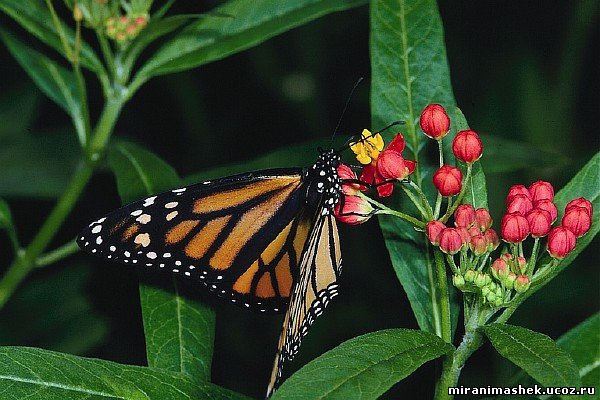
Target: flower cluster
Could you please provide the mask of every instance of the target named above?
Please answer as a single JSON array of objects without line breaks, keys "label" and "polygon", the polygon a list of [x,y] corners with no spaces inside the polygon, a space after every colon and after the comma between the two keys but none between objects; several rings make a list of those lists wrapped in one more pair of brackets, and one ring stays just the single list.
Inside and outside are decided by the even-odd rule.
[{"label": "flower cluster", "polygon": [[554,189],[550,183],[540,180],[531,184],[528,188],[523,185],[515,185],[511,187],[507,196],[507,210],[502,219],[501,235],[504,242],[516,244],[521,243],[530,235],[536,239],[548,236],[548,251],[555,259],[561,259],[574,249],[577,237],[583,236],[590,228],[591,224],[592,206],[590,201],[583,198],[574,199],[566,206],[562,220],[562,225],[552,228],[552,224],[557,220],[558,211],[554,201]]},{"label": "flower cluster", "polygon": [[[376,214],[393,215],[413,224],[417,230],[423,231],[434,249],[438,266],[445,261],[452,271],[452,283],[467,296],[473,296],[492,308],[504,307],[516,296],[527,291],[533,282],[555,266],[575,248],[577,239],[590,231],[593,210],[591,202],[583,197],[568,202],[558,226],[554,226],[559,215],[554,198],[554,188],[549,182],[538,180],[527,187],[523,185],[512,185],[506,199],[506,211],[500,222],[500,237],[492,227],[493,221],[488,209],[463,203],[466,183],[471,177],[473,165],[483,156],[483,145],[477,133],[470,129],[458,131],[451,142],[452,153],[462,168],[445,163],[442,143],[450,130],[450,117],[440,104],[431,104],[422,111],[419,121],[420,127],[426,136],[437,141],[439,152],[439,167],[432,176],[433,184],[439,193],[433,207],[419,184],[407,179],[415,169],[415,162],[404,158],[402,154],[405,148],[404,138],[399,132],[385,149],[382,136],[363,130],[360,140],[349,145],[363,167],[359,176],[347,165],[339,165],[338,174],[342,181],[343,197],[336,207],[336,216],[340,221],[351,224],[360,224]],[[417,217],[390,209],[363,194],[370,187],[375,187],[380,198],[391,195],[396,181],[403,181],[407,185],[402,189],[421,215]],[[543,266],[537,266],[541,240],[547,236],[547,251],[551,257]],[[504,244],[498,257],[492,257],[492,253],[501,246],[501,238]],[[533,246],[522,246],[528,237],[533,238]],[[445,201],[446,211],[441,211]]]},{"label": "flower cluster", "polygon": [[118,43],[124,43],[135,38],[148,23],[149,19],[149,14],[140,14],[138,15],[123,15],[116,17],[107,18],[104,23],[105,32],[108,37],[114,40]]},{"label": "flower cluster", "polygon": [[499,244],[499,239],[497,234],[491,227],[493,222],[488,210],[484,208],[475,209],[469,204],[462,204],[455,209],[454,216],[454,227],[448,227],[442,222],[438,220],[434,220],[427,223],[425,230],[427,236],[430,242],[435,246],[439,246],[440,250],[447,254],[453,255],[462,250],[470,250],[475,256],[479,257],[496,249]]}]

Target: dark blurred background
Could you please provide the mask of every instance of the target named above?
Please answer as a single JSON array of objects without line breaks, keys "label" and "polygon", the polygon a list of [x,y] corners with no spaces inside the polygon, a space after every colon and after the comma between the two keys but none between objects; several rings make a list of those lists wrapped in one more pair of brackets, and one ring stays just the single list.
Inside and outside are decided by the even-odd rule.
[{"label": "dark blurred background", "polygon": [[[139,142],[173,165],[182,177],[228,163],[240,163],[288,146],[311,141],[326,146],[351,87],[361,75],[367,78],[351,101],[340,130],[343,135],[355,134],[370,124],[369,97],[368,7],[330,15],[234,56],[191,71],[153,79],[137,93],[125,109],[116,127],[116,136]],[[492,214],[499,221],[509,185],[546,179],[559,189],[598,151],[599,46],[598,1],[508,2],[459,2],[444,0],[438,2],[446,34],[447,51],[456,99],[472,128],[490,138],[484,156]],[[138,297],[136,271],[79,254],[33,274],[0,314],[0,343],[37,346],[134,364],[145,363],[144,343]],[[20,160],[18,151],[0,152],[0,168],[8,179],[33,179],[29,192],[14,193],[0,182],[0,194],[10,202],[22,242],[27,244],[53,205],[53,198],[72,167],[70,160],[77,147],[75,135],[68,136],[70,121],[63,111],[39,92],[4,47],[0,45],[0,109],[3,113],[0,131],[6,137],[20,129],[30,132],[44,152],[54,152],[44,169],[33,160]],[[325,351],[358,334],[391,327],[418,328],[407,299],[394,273],[375,220],[359,227],[341,227],[344,268],[339,297],[313,327],[296,359],[288,365],[288,374]],[[218,384],[256,397],[263,396],[282,319],[248,313],[199,293],[218,310],[213,379]],[[597,311],[600,303],[597,238],[562,275],[525,303],[510,321],[556,338]],[[51,247],[67,242],[86,222],[120,205],[113,176],[106,172],[95,175],[79,204]],[[498,386],[517,371],[486,345],[468,362],[460,382]],[[388,392],[385,398],[431,398],[437,364],[429,363]],[[220,2],[178,2],[171,13],[207,11]],[[0,272],[12,258],[5,235],[0,233]],[[92,118],[97,117],[101,103],[99,87],[91,87]],[[28,37],[3,14],[0,24]],[[290,158],[273,159],[273,167],[290,165]],[[510,169],[493,162],[504,157],[512,158]],[[308,164],[317,153],[300,155]],[[36,187],[36,175],[48,189]]]}]

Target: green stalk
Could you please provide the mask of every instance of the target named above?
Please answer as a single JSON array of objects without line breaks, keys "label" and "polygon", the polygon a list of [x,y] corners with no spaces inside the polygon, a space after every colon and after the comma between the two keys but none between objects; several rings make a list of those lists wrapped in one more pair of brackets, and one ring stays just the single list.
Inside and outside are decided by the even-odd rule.
[{"label": "green stalk", "polygon": [[6,302],[14,292],[19,285],[35,267],[35,260],[41,254],[51,241],[58,230],[72,209],[92,174],[93,170],[92,165],[82,162],[79,166],[67,188],[37,234],[27,248],[15,258],[0,282],[0,309],[4,306]]},{"label": "green stalk", "polygon": [[79,247],[75,241],[71,241],[61,246],[56,249],[49,252],[38,257],[35,263],[36,267],[41,267],[52,264],[75,253],[79,251]]},{"label": "green stalk", "polygon": [[433,210],[430,205],[428,200],[421,188],[412,181],[409,182],[410,187],[414,189],[415,191],[419,196],[421,200],[422,205],[425,207],[426,211],[426,215],[422,216],[428,220],[432,220],[433,218]]},{"label": "green stalk", "polygon": [[449,295],[445,264],[443,255],[440,250],[434,248],[434,254],[436,266],[436,272],[438,283],[438,287],[440,290],[440,295],[438,301],[440,302],[441,318],[441,336],[444,341],[448,343],[452,343],[451,321]]}]

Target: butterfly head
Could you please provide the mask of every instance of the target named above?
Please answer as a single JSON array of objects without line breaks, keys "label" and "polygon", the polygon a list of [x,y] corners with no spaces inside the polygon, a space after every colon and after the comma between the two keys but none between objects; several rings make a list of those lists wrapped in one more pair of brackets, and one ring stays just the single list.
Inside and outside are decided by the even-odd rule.
[{"label": "butterfly head", "polygon": [[321,202],[323,206],[323,214],[331,214],[335,206],[339,201],[341,196],[341,180],[338,175],[337,168],[340,164],[340,156],[333,149],[323,150],[319,149],[320,154],[316,162],[309,168],[305,170],[304,179],[308,182],[307,197],[308,202],[316,205]]}]

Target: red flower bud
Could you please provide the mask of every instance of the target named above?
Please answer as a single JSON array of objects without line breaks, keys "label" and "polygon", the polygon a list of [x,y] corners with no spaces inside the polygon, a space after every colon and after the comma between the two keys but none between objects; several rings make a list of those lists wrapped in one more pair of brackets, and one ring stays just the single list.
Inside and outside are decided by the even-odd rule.
[{"label": "red flower bud", "polygon": [[134,21],[138,26],[142,27],[146,26],[148,22],[148,18],[144,16],[137,16]]},{"label": "red flower bud", "polygon": [[452,143],[452,151],[456,158],[466,163],[472,163],[478,160],[482,156],[483,146],[481,141],[477,133],[471,130],[464,130],[457,133]]},{"label": "red flower bud", "polygon": [[483,232],[487,231],[491,226],[493,222],[492,218],[488,210],[484,208],[479,208],[475,210],[475,222],[477,227]]},{"label": "red flower bud", "polygon": [[546,200],[553,200],[554,196],[554,191],[553,187],[549,182],[538,180],[530,185],[528,190],[530,194],[533,201]]},{"label": "red flower bud", "polygon": [[587,209],[588,213],[591,217],[593,213],[593,208],[592,203],[588,200],[582,197],[572,200],[568,203],[567,204],[565,208],[565,213],[569,211],[570,208],[575,206],[579,207],[583,207]]},{"label": "red flower bud", "polygon": [[529,226],[526,218],[523,216],[515,212],[504,215],[501,222],[501,231],[502,237],[506,242],[513,243],[518,243],[523,241],[528,236],[529,232]]},{"label": "red flower bud", "polygon": [[459,228],[456,228],[460,235],[464,246],[465,246],[466,249],[469,245],[471,238],[471,236],[467,228],[461,227],[457,227]]},{"label": "red flower bud", "polygon": [[434,174],[433,177],[433,183],[434,185],[442,196],[452,196],[457,195],[460,191],[462,187],[462,173],[458,168],[446,165],[442,165]]},{"label": "red flower bud", "polygon": [[517,293],[522,293],[528,290],[531,284],[531,283],[528,276],[526,275],[518,275],[515,280],[514,283],[514,288]]},{"label": "red flower bud", "polygon": [[564,215],[562,219],[562,226],[570,230],[574,233],[576,237],[580,237],[586,234],[589,230],[591,226],[591,218],[589,213],[587,209],[583,207],[571,206],[567,212]]},{"label": "red flower bud", "polygon": [[442,231],[446,228],[445,224],[440,221],[434,220],[427,223],[425,231],[428,238],[432,244],[438,246],[439,244],[439,237]]},{"label": "red flower bud", "polygon": [[454,213],[455,225],[457,227],[463,227],[468,228],[472,226],[475,222],[475,211],[472,205],[468,204],[462,204],[457,207]]},{"label": "red flower bud", "polygon": [[551,228],[551,217],[550,213],[544,210],[536,208],[527,213],[526,217],[532,236],[537,238],[545,236],[548,234]]},{"label": "red flower bud", "polygon": [[507,195],[506,202],[507,206],[511,202],[512,198],[516,195],[524,195],[530,198],[530,194],[528,189],[523,185],[513,185],[509,190],[508,194]]},{"label": "red flower bud", "polygon": [[575,248],[576,242],[576,238],[574,233],[570,230],[564,227],[560,226],[552,229],[548,236],[548,251],[552,257],[559,259],[563,259]]},{"label": "red flower bud", "polygon": [[356,174],[350,167],[346,165],[341,163],[337,168],[337,172],[338,176],[342,181],[342,190],[343,194],[348,195],[355,195],[361,191],[366,190],[366,186],[355,183],[349,183],[346,181],[358,181]]},{"label": "red flower bud", "polygon": [[357,196],[346,196],[340,201],[339,201],[335,207],[335,215],[337,220],[341,222],[353,225],[361,224],[367,221],[375,212],[375,210],[367,200]]},{"label": "red flower bud", "polygon": [[442,230],[439,236],[439,246],[442,251],[447,254],[455,254],[460,251],[463,244],[463,241],[461,236],[457,229],[453,228],[446,228]]},{"label": "red flower bud", "polygon": [[425,135],[433,139],[440,140],[448,133],[450,125],[450,120],[444,108],[438,104],[431,104],[426,106],[422,112],[420,118],[420,125]]},{"label": "red flower bud", "polygon": [[482,233],[478,227],[474,226],[468,228],[468,232],[471,238],[472,237],[482,234]]},{"label": "red flower bud", "polygon": [[404,179],[408,174],[408,168],[404,164],[404,160],[402,156],[399,152],[392,150],[385,150],[379,154],[376,164],[377,173],[384,180],[389,180]]},{"label": "red flower bud", "polygon": [[496,249],[499,245],[500,244],[500,240],[495,230],[490,228],[484,233],[484,237],[485,237],[488,244],[488,251],[492,251]]},{"label": "red flower bud", "polygon": [[474,254],[475,256],[479,256],[485,254],[488,250],[487,241],[486,239],[482,234],[471,237],[469,244],[469,246],[471,250]]},{"label": "red flower bud", "polygon": [[510,271],[509,267],[505,260],[501,258],[497,258],[493,263],[491,267],[491,272],[495,279],[501,280],[507,277]]},{"label": "red flower bud", "polygon": [[533,204],[529,197],[524,195],[519,194],[513,196],[507,208],[507,213],[518,213],[523,216],[533,209]]},{"label": "red flower bud", "polygon": [[397,133],[397,134],[387,146],[387,150],[391,150],[396,151],[401,154],[405,148],[405,141],[402,134],[401,133]]},{"label": "red flower bud", "polygon": [[551,222],[552,224],[556,219],[558,214],[557,209],[553,202],[549,200],[539,200],[534,203],[534,208],[536,209],[543,210],[548,212],[550,216]]}]

